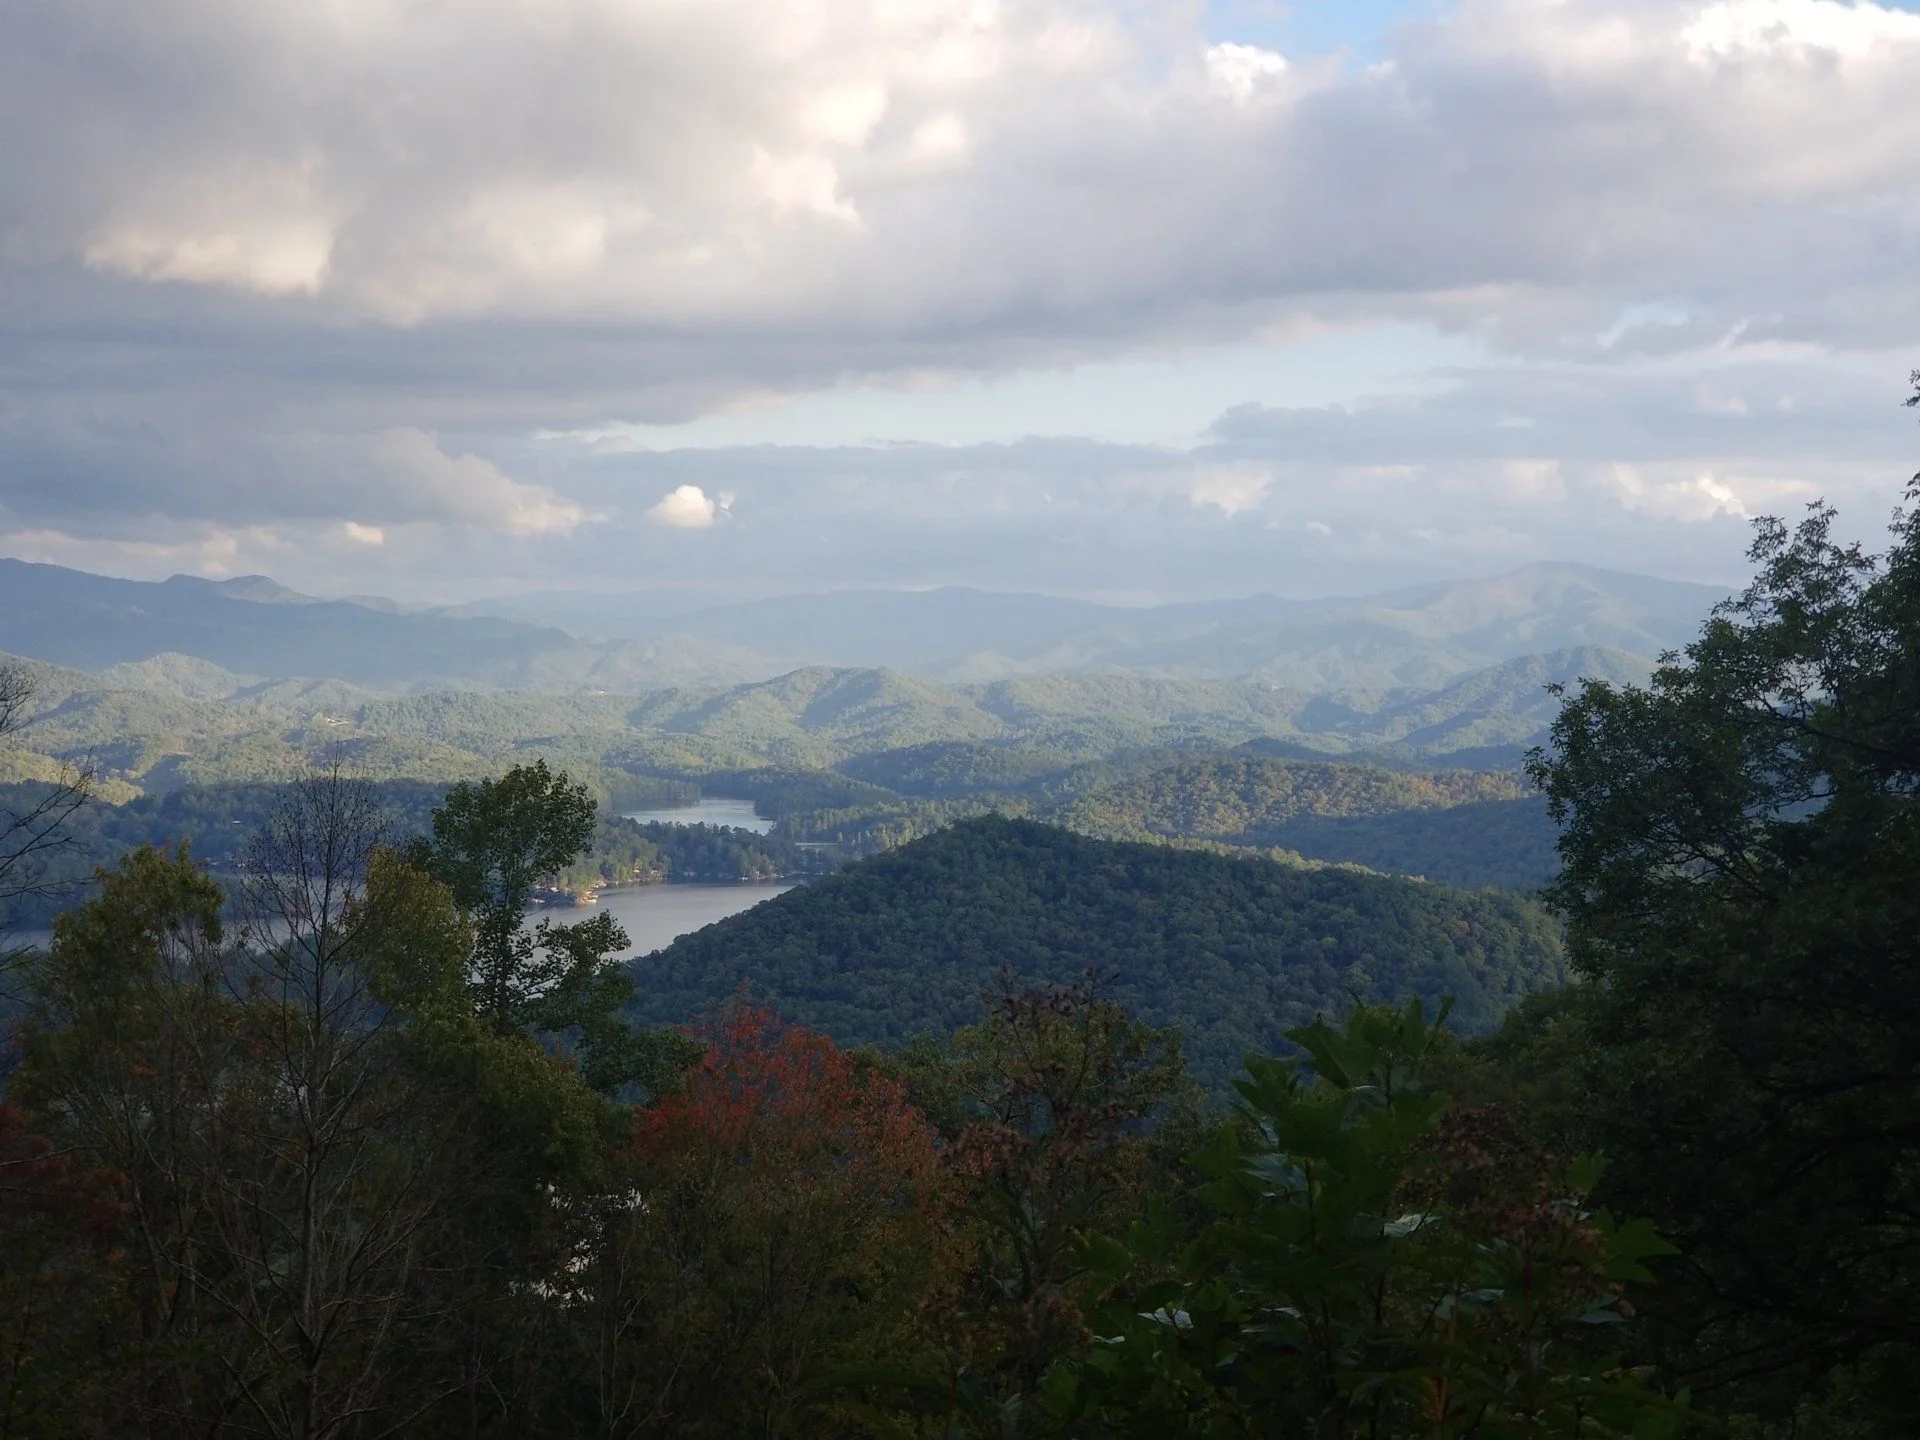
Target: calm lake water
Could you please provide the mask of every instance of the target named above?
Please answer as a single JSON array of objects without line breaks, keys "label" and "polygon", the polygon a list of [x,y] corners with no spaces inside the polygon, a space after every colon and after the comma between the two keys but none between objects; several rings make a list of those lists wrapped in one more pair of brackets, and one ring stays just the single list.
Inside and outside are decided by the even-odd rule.
[{"label": "calm lake water", "polygon": [[[664,947],[680,937],[796,887],[783,881],[730,884],[664,884],[613,888],[601,891],[598,905],[534,907],[529,922],[544,918],[563,923],[575,923],[603,912],[612,914],[627,932],[631,945],[622,956],[644,955]],[[43,946],[51,941],[50,930],[13,930],[0,935],[0,953],[19,947]]]},{"label": "calm lake water", "polygon": [[534,918],[548,918],[561,923],[575,923],[605,912],[614,916],[626,931],[632,944],[624,956],[644,955],[667,946],[671,941],[796,887],[783,881],[731,884],[663,884],[612,888],[601,891],[598,905],[577,907],[545,906],[534,912]]},{"label": "calm lake water", "polygon": [[641,823],[698,824],[739,828],[763,834],[771,831],[774,821],[757,816],[752,801],[735,799],[705,798],[690,806],[630,812],[623,817]]}]

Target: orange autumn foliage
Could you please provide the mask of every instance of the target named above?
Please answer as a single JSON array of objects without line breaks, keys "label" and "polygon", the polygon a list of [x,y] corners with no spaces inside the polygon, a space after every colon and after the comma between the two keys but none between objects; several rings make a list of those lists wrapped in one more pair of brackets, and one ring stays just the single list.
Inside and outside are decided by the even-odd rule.
[{"label": "orange autumn foliage", "polygon": [[703,1048],[680,1091],[638,1112],[626,1163],[633,1187],[626,1219],[602,1255],[603,1311],[620,1318],[607,1389],[648,1419],[635,1433],[697,1437],[817,1434],[838,1401],[816,1382],[841,1366],[873,1363],[911,1346],[928,1297],[941,1283],[949,1249],[941,1221],[945,1184],[933,1128],[907,1098],[901,1083],[868,1067],[823,1036],[783,1023],[766,1010],[739,1002],[696,1036]]},{"label": "orange autumn foliage", "polygon": [[705,1051],[687,1075],[685,1089],[638,1113],[635,1150],[642,1161],[701,1155],[714,1162],[750,1169],[810,1174],[819,1181],[836,1168],[849,1191],[881,1191],[896,1204],[919,1204],[929,1199],[938,1175],[934,1130],[908,1101],[900,1082],[862,1067],[827,1037],[783,1022],[769,1010],[741,1003],[697,1034]]}]

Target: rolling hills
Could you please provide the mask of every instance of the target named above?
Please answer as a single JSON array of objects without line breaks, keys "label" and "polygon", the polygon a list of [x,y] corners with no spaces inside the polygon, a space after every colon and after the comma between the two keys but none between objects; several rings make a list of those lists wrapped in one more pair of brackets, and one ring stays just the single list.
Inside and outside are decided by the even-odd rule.
[{"label": "rolling hills", "polygon": [[1348,817],[1381,815],[1406,810],[1435,810],[1476,801],[1518,799],[1527,792],[1517,776],[1456,770],[1414,775],[1373,766],[1287,760],[1238,753],[1186,760],[1089,793],[1039,813],[1042,820],[1097,838],[1138,841],[1179,838],[1212,840],[1242,846],[1273,845],[1275,829],[1300,816]]},{"label": "rolling hills", "polygon": [[1536,889],[1558,869],[1558,829],[1546,815],[1545,802],[1513,773],[1460,770],[1409,772],[1373,765],[1270,757],[1246,747],[1231,753],[1178,760],[1033,810],[1036,818],[1097,838],[1149,842],[1205,842],[1254,850],[1281,850],[1306,859],[1419,877],[1462,888]]},{"label": "rolling hills", "polygon": [[1005,967],[1025,981],[1071,980],[1090,968],[1107,976],[1106,991],[1155,1025],[1181,1025],[1196,1074],[1221,1084],[1246,1050],[1276,1050],[1286,1029],[1364,999],[1454,996],[1459,1028],[1485,1031],[1518,997],[1565,979],[1557,933],[1545,913],[1523,900],[1335,869],[1301,869],[1264,860],[1096,840],[1028,822],[988,816],[858,864],[689,936],[635,963],[638,1019],[671,1024],[712,1008],[740,990],[847,1044],[896,1043],[970,1022]]},{"label": "rolling hills", "polygon": [[104,777],[147,791],[197,783],[280,780],[334,748],[373,778],[460,779],[538,754],[610,780],[617,773],[692,775],[766,765],[822,770],[863,757],[926,746],[965,745],[1028,774],[1141,749],[1272,744],[1281,754],[1365,757],[1396,765],[1508,767],[1540,736],[1555,703],[1542,687],[1547,680],[1643,678],[1646,664],[1621,652],[1576,650],[1495,667],[1433,692],[1395,692],[1376,710],[1249,682],[1182,681],[1116,672],[1020,678],[983,685],[950,685],[892,671],[810,669],[738,687],[673,687],[639,694],[447,691],[392,696],[333,681],[267,680],[218,698],[206,667],[178,657],[157,657],[103,676],[29,662],[41,688],[8,749],[49,760],[97,760]]}]

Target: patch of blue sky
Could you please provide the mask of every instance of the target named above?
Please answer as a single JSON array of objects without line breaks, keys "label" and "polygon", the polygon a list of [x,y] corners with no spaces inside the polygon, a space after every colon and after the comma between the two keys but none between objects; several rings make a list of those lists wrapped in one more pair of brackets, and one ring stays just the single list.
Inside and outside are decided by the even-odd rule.
[{"label": "patch of blue sky", "polygon": [[[1447,0],[1206,0],[1206,23],[1210,40],[1259,45],[1296,59],[1344,50],[1363,63],[1388,58],[1391,46],[1384,43],[1397,23],[1437,15],[1453,7]],[[1880,8],[1920,13],[1920,0],[1851,0],[1855,3],[1877,3]]]},{"label": "patch of blue sky", "polygon": [[622,424],[546,435],[548,439],[654,450],[771,445],[828,447],[907,443],[953,445],[1011,443],[1030,437],[1073,437],[1115,444],[1186,448],[1203,441],[1211,425],[1227,410],[1240,404],[1298,407],[1350,404],[1375,396],[1419,393],[1447,382],[1442,375],[1486,360],[1481,340],[1420,325],[1396,323],[1327,331],[1277,344],[1245,343],[1156,358],[1134,358],[988,377],[930,381],[913,388],[860,386],[764,400],[677,424]]},{"label": "patch of blue sky", "polygon": [[1207,26],[1210,40],[1258,45],[1297,59],[1344,50],[1363,62],[1385,58],[1382,41],[1396,23],[1433,14],[1444,8],[1440,0],[1207,0]]}]

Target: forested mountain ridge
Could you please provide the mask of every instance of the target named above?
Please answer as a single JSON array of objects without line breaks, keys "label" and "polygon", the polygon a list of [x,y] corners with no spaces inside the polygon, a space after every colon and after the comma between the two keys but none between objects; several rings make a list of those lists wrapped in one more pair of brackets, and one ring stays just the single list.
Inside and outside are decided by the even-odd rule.
[{"label": "forested mountain ridge", "polygon": [[[818,770],[880,752],[955,743],[1052,752],[1090,762],[1121,752],[1182,745],[1224,748],[1260,739],[1330,756],[1358,751],[1429,767],[1464,746],[1476,750],[1475,764],[1516,764],[1520,747],[1538,739],[1549,715],[1548,679],[1634,679],[1646,667],[1612,652],[1576,651],[1503,666],[1432,693],[1394,692],[1376,701],[1340,701],[1252,683],[1165,680],[1119,673],[1025,678],[978,686],[950,685],[888,671],[811,669],[739,687],[676,687],[642,694],[442,691],[398,697],[334,682],[269,681],[214,699],[206,670],[183,661],[143,661],[141,673],[166,677],[163,688],[128,688],[126,666],[103,676],[24,661],[40,687],[8,746],[58,760],[96,759],[106,777],[143,789],[287,778],[325,751],[343,748],[371,778],[467,778],[532,751],[579,770],[690,774],[767,765]],[[1006,763],[1037,773],[1016,755]]]},{"label": "forested mountain ridge", "polygon": [[[865,757],[906,786],[928,766],[953,787],[948,793],[906,794],[843,773],[762,766],[684,778],[585,768],[605,807],[591,853],[563,878],[564,889],[651,879],[721,880],[813,874],[983,814],[1038,817],[1095,837],[1243,849],[1290,859],[1344,863],[1466,887],[1534,888],[1552,874],[1557,833],[1537,799],[1479,799],[1521,793],[1521,781],[1508,773],[1410,772],[1337,762],[1282,760],[1240,752],[1196,756],[1176,750],[1129,752],[1090,762],[1045,749],[935,745]],[[13,902],[14,923],[38,927],[85,892],[84,876],[143,844],[189,843],[195,856],[227,875],[237,866],[235,847],[285,797],[285,782],[192,782],[143,794],[121,781],[96,781],[99,797],[70,824],[74,845],[58,857],[58,870],[80,888]],[[771,836],[717,833],[700,840],[667,826],[634,827],[615,812],[691,804],[704,793],[752,801],[762,816],[778,821]],[[394,835],[419,834],[446,783],[392,778],[374,788]],[[0,747],[0,807],[29,805],[33,786],[59,780],[62,767],[46,756]],[[1024,782],[990,790],[964,782],[1023,777]]]},{"label": "forested mountain ridge", "polygon": [[1259,859],[1096,840],[1029,822],[989,817],[966,822],[854,866],[681,939],[635,964],[638,1017],[669,1024],[713,1009],[739,990],[847,1044],[901,1042],[968,1022],[1004,967],[1027,981],[1069,981],[1090,968],[1111,976],[1104,992],[1155,1025],[1180,1025],[1197,1074],[1221,1084],[1244,1052],[1273,1050],[1289,1027],[1383,996],[1455,997],[1455,1022],[1468,1033],[1490,1029],[1519,997],[1565,979],[1556,929],[1545,913],[1526,901],[1335,869],[1301,869]]},{"label": "forested mountain ridge", "polygon": [[1275,828],[1300,816],[1375,816],[1398,811],[1441,808],[1478,801],[1518,799],[1527,793],[1524,783],[1514,776],[1466,771],[1441,771],[1415,775],[1372,766],[1276,759],[1236,754],[1193,759],[1152,771],[1141,778],[1100,789],[1040,812],[1036,818],[1097,838],[1142,841],[1171,838],[1209,839],[1237,845],[1270,845]]},{"label": "forested mountain ridge", "polygon": [[[801,669],[892,670],[951,683],[980,684],[1026,676],[1124,671],[1165,679],[1231,681],[1375,698],[1394,688],[1432,689],[1464,674],[1534,653],[1587,648],[1651,656],[1684,638],[1719,596],[1715,589],[1556,563],[1380,596],[1304,601],[1272,597],[1126,608],[1051,597],[956,590],[806,594],[600,627],[577,605],[561,607],[566,626],[508,617],[482,606],[404,607],[372,598],[318,600],[259,576],[217,582],[182,575],[159,583],[118,580],[54,566],[0,560],[0,650],[88,670],[120,669],[125,681],[162,656],[151,682],[210,697],[289,679],[332,680],[390,692],[458,688],[639,692],[674,685],[721,686],[766,680]],[[601,639],[580,639],[580,622]]]},{"label": "forested mountain ridge", "polygon": [[1288,852],[1305,859],[1350,864],[1472,889],[1494,887],[1529,890],[1545,883],[1557,868],[1557,829],[1523,778],[1510,772],[1396,770],[1377,765],[1275,758],[1247,749],[1180,759],[1031,810],[1035,818],[1097,838],[1146,842],[1206,841],[1229,847]]},{"label": "forested mountain ridge", "polygon": [[1561,827],[1551,819],[1544,796],[1478,801],[1438,808],[1419,808],[1356,816],[1300,815],[1265,830],[1262,838],[1275,847],[1315,861],[1360,865],[1383,873],[1414,876],[1468,889],[1491,887],[1532,892],[1547,884],[1560,869]]}]

